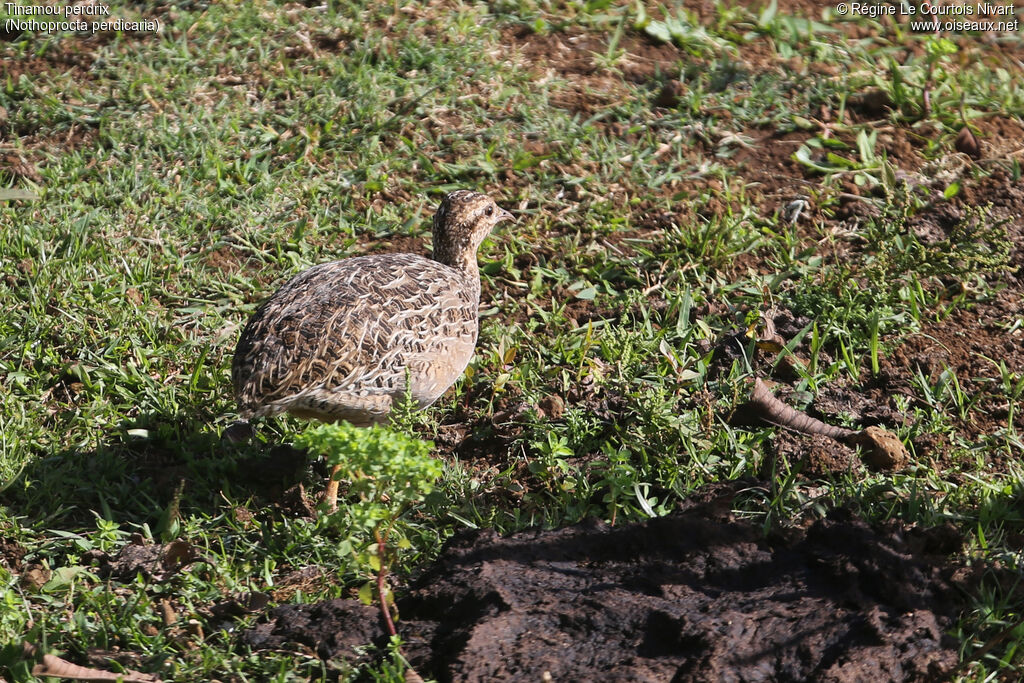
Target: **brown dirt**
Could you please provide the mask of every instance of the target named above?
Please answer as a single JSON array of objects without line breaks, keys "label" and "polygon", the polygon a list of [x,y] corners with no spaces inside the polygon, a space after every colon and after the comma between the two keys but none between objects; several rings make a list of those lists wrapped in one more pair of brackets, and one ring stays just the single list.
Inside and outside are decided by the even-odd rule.
[{"label": "brown dirt", "polygon": [[45,74],[70,72],[75,78],[88,78],[88,71],[95,58],[89,39],[72,39],[68,38],[60,41],[48,49],[40,56],[20,60],[6,59],[4,65],[6,76],[16,83],[22,75],[32,79]]},{"label": "brown dirt", "polygon": [[[398,626],[409,660],[421,675],[444,681],[536,680],[673,681],[728,680],[917,681],[940,675],[957,664],[956,642],[944,635],[964,605],[954,581],[955,570],[940,557],[958,550],[960,538],[946,529],[929,532],[892,528],[873,529],[840,510],[806,529],[764,537],[759,527],[728,517],[729,498],[712,496],[710,502],[668,517],[614,528],[593,522],[555,531],[528,531],[503,539],[488,531],[463,532],[451,540],[437,562],[418,578],[398,604],[401,616]],[[377,611],[353,601],[337,600],[311,605],[284,605],[271,610],[264,621],[244,634],[243,641],[254,648],[298,647],[326,659],[356,660],[352,647],[385,640]]]},{"label": "brown dirt", "polygon": [[240,249],[232,245],[228,244],[212,249],[205,254],[204,261],[209,268],[229,274],[232,274],[242,269],[247,259],[247,255]]},{"label": "brown dirt", "polygon": [[[997,363],[1002,362],[1019,377],[1024,367],[1024,331],[1007,332],[1007,326],[1020,318],[1024,309],[1024,299],[1019,289],[1005,291],[994,301],[955,311],[946,320],[926,324],[921,333],[910,336],[888,357],[882,359],[881,372],[875,383],[879,395],[897,396],[901,394],[919,401],[920,391],[910,385],[914,377],[919,372],[934,386],[947,368],[954,373],[965,395],[976,404],[965,418],[959,416],[956,408],[952,406],[944,412],[956,425],[958,433],[968,442],[974,442],[1007,426],[1009,406],[1001,396],[1003,390],[997,385],[999,374]],[[1010,462],[999,460],[988,463],[993,472],[1006,470]],[[1024,417],[1018,411],[1013,422],[1017,432],[1024,430]],[[999,455],[994,449],[986,449],[994,457]]]},{"label": "brown dirt", "polygon": [[[828,478],[836,473],[857,470],[863,471],[864,467],[852,448],[842,443],[824,436],[800,434],[782,430],[772,437],[770,447],[771,453],[777,461],[787,462],[792,467],[799,467],[802,475],[809,478]],[[766,471],[763,475],[768,476],[772,472]]]},{"label": "brown dirt", "polygon": [[[609,46],[603,37],[587,34],[577,29],[562,33],[540,34],[520,28],[507,30],[502,44],[518,44],[524,62],[541,69],[550,68],[563,77],[571,77],[582,85],[580,92],[605,90],[612,102],[616,99],[608,89],[618,90],[622,86],[609,70],[601,68],[598,57],[607,53]],[[634,32],[626,32],[615,49],[622,54],[615,65],[625,79],[635,83],[645,83],[659,76],[668,77],[678,73],[684,55],[673,45],[652,41]]]},{"label": "brown dirt", "polygon": [[[39,171],[45,166],[46,153],[56,154],[69,152],[89,144],[97,137],[95,127],[75,122],[58,138],[46,138],[38,134],[38,127],[32,123],[15,126],[13,120],[16,111],[7,111],[0,107],[0,147],[7,141],[17,141],[18,147],[27,151],[26,155],[16,151],[0,154],[0,181],[7,181],[6,176],[16,180],[22,178],[38,184],[45,182]],[[91,67],[95,59],[95,50],[102,40],[95,36],[71,37],[56,40],[39,55],[26,59],[14,59],[8,56],[4,41],[16,40],[17,35],[0,33],[0,60],[3,64],[3,73],[8,82],[17,84],[23,76],[34,83],[52,74],[70,73],[77,82],[91,79]]]},{"label": "brown dirt", "polygon": [[19,571],[22,565],[22,561],[27,551],[24,547],[15,541],[0,537],[0,566],[10,571],[15,572]]},{"label": "brown dirt", "polygon": [[783,208],[788,202],[801,197],[806,197],[813,185],[811,178],[791,156],[814,134],[806,132],[781,133],[772,129],[747,130],[746,135],[752,139],[751,147],[740,149],[735,158],[736,169],[740,172],[754,196],[760,196],[763,214],[769,216]]},{"label": "brown dirt", "polygon": [[180,540],[172,541],[164,545],[156,545],[145,542],[141,536],[136,536],[130,543],[122,547],[116,556],[111,557],[103,551],[93,550],[84,554],[83,560],[99,563],[99,576],[131,583],[140,574],[148,580],[163,581],[178,573],[182,568],[195,562],[208,562],[191,543]]},{"label": "brown dirt", "polygon": [[[1001,169],[995,166],[991,173],[975,178],[965,174],[961,181],[961,193],[950,203],[934,203],[909,224],[924,242],[944,240],[969,206],[991,206],[991,220],[1007,219],[1006,229],[1011,246],[1008,269],[992,281],[1003,283],[1004,289],[989,299],[958,306],[945,318],[925,322],[919,334],[909,336],[881,362],[881,374],[867,387],[870,397],[891,405],[894,396],[902,394],[921,400],[920,391],[912,386],[913,378],[920,372],[933,386],[947,369],[953,371],[963,391],[976,404],[964,418],[953,405],[945,411],[956,426],[958,435],[967,443],[976,442],[1007,426],[1010,405],[1000,398],[998,363],[1002,362],[1010,372],[1020,376],[1024,371],[1024,332],[1018,324],[1024,314],[1024,190]],[[1001,118],[991,118],[982,123],[983,155],[989,159],[1003,158],[1018,148],[1023,130],[1019,122]],[[943,438],[921,443],[940,464],[949,465],[947,443]],[[971,282],[948,281],[950,297],[960,294]],[[1007,471],[1008,461],[987,463],[993,472]],[[1018,412],[1013,423],[1017,431],[1024,429],[1024,417]]]}]

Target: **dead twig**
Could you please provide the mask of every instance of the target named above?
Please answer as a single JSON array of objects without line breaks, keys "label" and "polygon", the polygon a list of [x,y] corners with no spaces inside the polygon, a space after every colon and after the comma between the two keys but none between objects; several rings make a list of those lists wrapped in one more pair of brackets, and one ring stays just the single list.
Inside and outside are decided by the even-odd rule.
[{"label": "dead twig", "polygon": [[390,636],[395,637],[397,633],[390,611],[388,600],[386,579],[388,570],[386,563],[386,533],[383,537],[376,531],[378,546],[378,557],[380,565],[377,575],[377,591],[381,609],[382,616],[388,632]]},{"label": "dead twig", "polygon": [[[123,673],[116,673],[93,668],[79,666],[54,655],[43,654],[40,663],[35,665],[32,670],[32,675],[38,677],[51,677],[89,682],[103,683],[110,681],[118,681],[124,683],[158,683],[161,679],[154,675],[128,670]],[[34,657],[37,651],[36,647],[29,643],[23,643],[23,649],[26,657]]]},{"label": "dead twig", "polygon": [[763,421],[790,429],[804,434],[821,435],[850,445],[862,447],[865,464],[877,469],[901,469],[909,463],[909,455],[899,438],[886,430],[873,426],[858,431],[827,424],[795,409],[777,398],[760,378],[754,378],[749,404]]}]

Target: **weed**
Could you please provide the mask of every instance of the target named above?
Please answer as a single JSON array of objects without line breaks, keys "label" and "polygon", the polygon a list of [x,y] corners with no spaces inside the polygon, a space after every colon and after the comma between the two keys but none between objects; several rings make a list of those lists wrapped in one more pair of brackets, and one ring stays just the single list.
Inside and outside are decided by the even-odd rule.
[{"label": "weed", "polygon": [[343,544],[351,549],[358,561],[376,572],[376,581],[366,582],[359,591],[360,598],[368,605],[374,596],[379,599],[383,616],[392,636],[396,636],[390,610],[394,598],[386,582],[389,567],[396,561],[396,551],[410,548],[411,544],[400,522],[400,517],[414,505],[423,502],[442,473],[442,464],[429,455],[433,443],[414,439],[381,426],[358,428],[346,423],[321,425],[307,429],[297,437],[296,443],[314,453],[325,455],[329,465],[341,467],[335,475],[346,483],[348,496],[354,499],[332,514],[332,518],[342,520],[347,537]]}]

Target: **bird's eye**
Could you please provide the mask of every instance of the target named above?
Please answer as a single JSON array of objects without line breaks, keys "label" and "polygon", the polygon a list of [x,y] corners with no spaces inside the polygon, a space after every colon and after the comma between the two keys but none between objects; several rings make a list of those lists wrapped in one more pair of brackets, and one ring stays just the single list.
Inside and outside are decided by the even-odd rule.
[{"label": "bird's eye", "polygon": [[491,206],[487,207],[487,208],[485,212],[487,216],[489,216],[493,215],[493,207]]}]

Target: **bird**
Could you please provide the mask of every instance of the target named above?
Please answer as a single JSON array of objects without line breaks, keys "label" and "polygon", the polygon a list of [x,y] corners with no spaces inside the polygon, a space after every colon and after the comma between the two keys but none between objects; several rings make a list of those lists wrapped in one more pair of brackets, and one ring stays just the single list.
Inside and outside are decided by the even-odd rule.
[{"label": "bird", "polygon": [[[432,257],[406,253],[363,255],[316,265],[292,277],[255,310],[242,331],[232,361],[232,384],[242,420],[284,414],[325,422],[346,421],[359,428],[386,423],[392,407],[409,395],[420,409],[433,403],[461,376],[472,357],[478,336],[481,284],[476,252],[497,224],[515,219],[486,194],[458,189],[445,195],[432,219]],[[334,478],[341,466],[334,466],[322,499],[335,511],[339,482]]]}]

